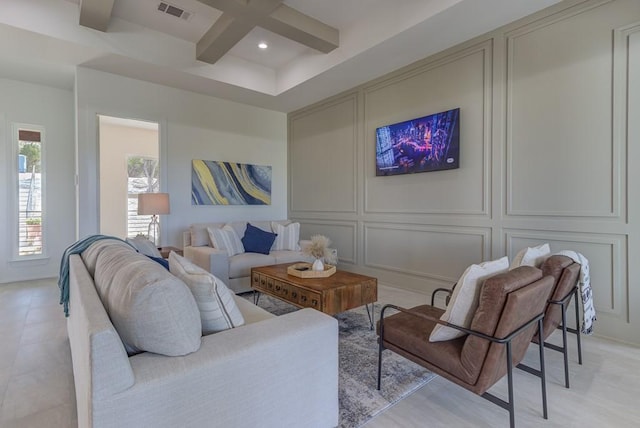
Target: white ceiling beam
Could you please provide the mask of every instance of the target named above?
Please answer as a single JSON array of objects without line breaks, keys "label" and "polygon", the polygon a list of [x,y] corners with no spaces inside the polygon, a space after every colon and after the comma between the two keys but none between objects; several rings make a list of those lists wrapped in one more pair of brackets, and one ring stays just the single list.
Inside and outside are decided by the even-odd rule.
[{"label": "white ceiling beam", "polygon": [[79,6],[80,13],[79,20],[80,25],[100,31],[106,32],[111,16],[114,3],[115,0],[81,0]]},{"label": "white ceiling beam", "polygon": [[197,43],[196,48],[196,58],[201,61],[214,64],[263,20],[265,16],[274,11],[280,4],[282,0],[262,0],[247,2],[247,0],[197,0],[202,3],[223,11],[223,15],[219,18]]},{"label": "white ceiling beam", "polygon": [[196,58],[201,61],[213,64],[221,58],[255,27],[246,21],[241,21],[234,18],[229,14],[224,13],[198,42],[196,46]]},{"label": "white ceiling beam", "polygon": [[198,42],[196,48],[196,56],[198,60],[213,64],[221,58],[254,28],[258,26],[324,53],[328,53],[338,47],[339,41],[339,34],[338,30],[296,10],[283,4],[281,0],[197,0],[224,13],[212,26]]},{"label": "white ceiling beam", "polygon": [[311,17],[300,12],[282,3],[278,8],[259,24],[263,28],[324,53],[328,53],[339,47],[339,30]]}]

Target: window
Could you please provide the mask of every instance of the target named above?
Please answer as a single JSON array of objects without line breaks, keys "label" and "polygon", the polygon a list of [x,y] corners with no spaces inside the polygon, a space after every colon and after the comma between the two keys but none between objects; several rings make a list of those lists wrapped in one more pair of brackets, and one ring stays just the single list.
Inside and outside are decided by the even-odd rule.
[{"label": "window", "polygon": [[44,133],[42,128],[33,126],[15,126],[17,160],[17,233],[17,251],[18,257],[33,256],[39,256],[44,254],[44,226],[45,222],[43,193],[44,187],[44,170],[43,157]]},{"label": "window", "polygon": [[154,158],[135,156],[128,156],[127,161],[128,189],[128,195],[127,208],[128,212],[127,219],[127,236],[132,238],[138,235],[147,235],[149,224],[151,221],[151,215],[137,215],[139,193],[153,193],[159,191],[159,176],[158,159]]}]

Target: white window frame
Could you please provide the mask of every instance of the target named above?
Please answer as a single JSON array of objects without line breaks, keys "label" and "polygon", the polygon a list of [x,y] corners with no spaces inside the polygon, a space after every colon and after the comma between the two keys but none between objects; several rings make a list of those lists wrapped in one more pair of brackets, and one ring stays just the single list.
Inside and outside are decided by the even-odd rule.
[{"label": "white window frame", "polygon": [[[11,144],[11,158],[9,170],[12,178],[9,182],[11,186],[11,213],[9,217],[11,220],[11,252],[13,261],[22,261],[48,259],[48,221],[46,217],[46,194],[46,131],[44,127],[39,125],[24,123],[12,123]],[[41,229],[42,251],[40,254],[20,255],[19,242],[19,174],[18,166],[19,144],[19,129],[31,130],[40,132],[40,145],[41,193]]]}]

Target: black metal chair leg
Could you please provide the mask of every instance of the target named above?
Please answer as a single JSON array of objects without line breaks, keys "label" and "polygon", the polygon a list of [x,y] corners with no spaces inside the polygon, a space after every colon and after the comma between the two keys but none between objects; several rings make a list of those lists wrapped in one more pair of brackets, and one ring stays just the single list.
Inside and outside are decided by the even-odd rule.
[{"label": "black metal chair leg", "polygon": [[381,390],[381,368],[382,362],[383,340],[384,328],[383,317],[384,307],[381,313],[379,327],[379,335],[378,339],[379,343],[378,356],[378,361],[377,382],[377,390]]},{"label": "black metal chair leg", "polygon": [[515,428],[515,411],[514,404],[513,381],[512,353],[511,345],[510,341],[506,343],[507,359],[507,366],[508,388],[508,407],[510,422],[510,427]]},{"label": "black metal chair leg", "polygon": [[578,302],[579,294],[578,288],[576,287],[574,300],[575,302],[576,329],[576,333],[578,353],[578,361],[580,365],[582,365],[582,361],[581,338],[581,330],[579,314],[579,306]]},{"label": "black metal chair leg", "polygon": [[[544,355],[544,345],[542,340],[540,340],[539,343],[540,370],[541,384],[542,395],[543,411],[543,415],[544,419],[548,419],[547,397],[546,390],[546,377]],[[538,322],[538,331],[539,337],[542,337],[543,327],[543,322],[541,318]]]},{"label": "black metal chair leg", "polygon": [[566,317],[566,313],[565,308],[563,303],[562,308],[562,333],[563,347],[562,351],[563,351],[564,364],[565,382],[565,386],[567,389],[570,388],[569,379],[568,354],[567,332]]}]

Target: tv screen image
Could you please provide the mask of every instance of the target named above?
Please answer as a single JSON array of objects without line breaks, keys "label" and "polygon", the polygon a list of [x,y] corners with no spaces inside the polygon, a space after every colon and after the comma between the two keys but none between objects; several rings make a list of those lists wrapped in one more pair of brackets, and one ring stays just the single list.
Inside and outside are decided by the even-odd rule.
[{"label": "tv screen image", "polygon": [[381,127],[376,129],[376,176],[382,176],[444,170],[459,168],[459,124],[460,108],[446,111],[402,122]]}]

